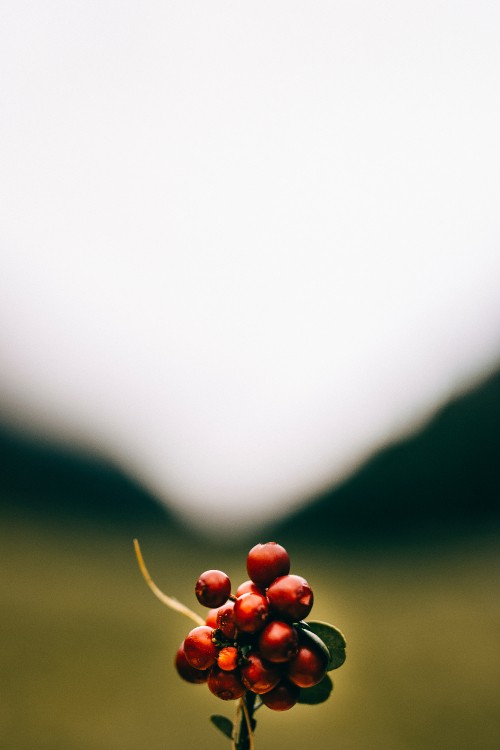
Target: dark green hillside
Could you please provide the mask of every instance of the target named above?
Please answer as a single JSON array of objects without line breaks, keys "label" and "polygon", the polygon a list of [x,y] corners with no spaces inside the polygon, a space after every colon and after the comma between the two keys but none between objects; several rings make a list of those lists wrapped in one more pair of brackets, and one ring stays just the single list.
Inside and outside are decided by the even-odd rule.
[{"label": "dark green hillside", "polygon": [[419,433],[380,452],[352,477],[340,486],[325,493],[300,512],[273,529],[273,535],[279,538],[292,537],[298,532],[313,539],[352,541],[358,539],[376,538],[384,541],[393,536],[449,533],[455,530],[465,530],[471,525],[482,526],[498,521],[500,506],[500,373],[496,373],[477,389],[449,403]]},{"label": "dark green hillside", "polygon": [[0,510],[2,514],[56,519],[62,521],[79,521],[137,529],[139,524],[172,526],[174,522],[165,509],[137,483],[125,475],[119,468],[101,459],[79,453],[75,450],[40,439],[34,439],[2,427],[0,431]]}]

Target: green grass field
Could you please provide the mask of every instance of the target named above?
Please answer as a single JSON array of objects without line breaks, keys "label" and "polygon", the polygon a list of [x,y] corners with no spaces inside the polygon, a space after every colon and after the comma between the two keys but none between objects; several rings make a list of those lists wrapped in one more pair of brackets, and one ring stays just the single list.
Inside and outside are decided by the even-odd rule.
[{"label": "green grass field", "polygon": [[[232,717],[235,704],[219,701],[203,686],[188,686],[177,677],[172,662],[176,648],[192,624],[160,604],[147,589],[136,566],[131,538],[121,530],[105,531],[88,524],[23,521],[8,514],[2,517],[0,721],[1,750],[199,750],[230,747],[207,720],[215,711]],[[484,533],[434,547],[348,552],[288,545],[294,571],[307,577],[315,591],[314,618],[332,622],[343,630],[348,640],[348,658],[342,669],[332,674],[336,686],[331,700],[319,706],[298,706],[282,715],[262,708],[257,714],[256,750],[309,747],[318,750],[496,750],[500,745],[500,716],[498,711],[500,607],[499,591],[500,551],[498,535]],[[193,587],[199,573],[208,567],[224,568],[236,584],[245,579],[246,546],[236,553],[195,541],[148,532],[141,540],[145,559],[158,585],[196,610]]]}]

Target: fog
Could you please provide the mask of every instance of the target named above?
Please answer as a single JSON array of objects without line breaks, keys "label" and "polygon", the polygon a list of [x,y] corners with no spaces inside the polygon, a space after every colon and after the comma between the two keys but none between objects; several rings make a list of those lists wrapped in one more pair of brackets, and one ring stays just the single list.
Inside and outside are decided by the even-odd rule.
[{"label": "fog", "polygon": [[198,2],[140,3],[4,2],[0,27],[1,124],[0,217],[0,410],[5,422],[71,442],[113,459],[198,527],[257,524],[301,504],[305,497],[346,475],[381,444],[418,426],[446,399],[493,367],[499,360],[500,197],[499,8],[490,3],[261,3]]}]

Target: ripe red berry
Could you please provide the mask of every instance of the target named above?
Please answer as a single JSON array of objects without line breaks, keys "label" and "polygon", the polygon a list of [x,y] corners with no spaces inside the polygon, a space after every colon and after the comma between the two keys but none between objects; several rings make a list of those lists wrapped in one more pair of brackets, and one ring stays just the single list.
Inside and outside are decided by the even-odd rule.
[{"label": "ripe red berry", "polygon": [[309,643],[301,643],[296,655],[290,662],[287,667],[287,676],[293,683],[299,687],[306,688],[311,687],[319,683],[325,675],[327,670],[328,658],[322,650]]},{"label": "ripe red berry", "polygon": [[252,581],[261,587],[267,588],[278,576],[288,575],[290,568],[290,560],[288,554],[284,548],[275,542],[266,542],[268,543],[255,545],[249,552],[247,558],[247,572]]},{"label": "ripe red berry", "polygon": [[229,597],[231,592],[231,583],[229,578],[224,572],[217,570],[208,570],[201,574],[195,586],[195,593],[198,600],[203,606],[213,608],[218,607],[225,603]]},{"label": "ripe red berry", "polygon": [[183,644],[186,657],[190,665],[197,669],[204,670],[208,669],[215,663],[217,654],[217,649],[213,641],[213,630],[209,627],[205,625],[199,626],[190,631],[186,637]]},{"label": "ripe red berry", "polygon": [[280,679],[281,673],[278,667],[264,662],[258,653],[252,652],[247,658],[241,668],[241,678],[243,683],[248,689],[257,694],[263,694],[268,692],[276,686]]},{"label": "ripe red berry", "polygon": [[188,661],[185,654],[183,645],[182,643],[177,652],[174,663],[178,673],[182,679],[190,683],[197,684],[201,684],[206,682],[208,677],[208,670],[200,670],[193,667]]},{"label": "ripe red berry", "polygon": [[265,589],[259,588],[252,580],[247,580],[238,586],[235,595],[237,598],[245,593],[256,593],[265,594]]},{"label": "ripe red berry", "polygon": [[259,639],[259,651],[263,658],[274,663],[280,663],[287,662],[296,655],[298,648],[298,635],[296,630],[291,624],[276,620],[269,623],[261,633]]},{"label": "ripe red berry", "polygon": [[234,619],[234,602],[229,601],[218,609],[216,624],[216,628],[221,631],[224,637],[228,640],[234,640],[236,637],[236,625]]},{"label": "ripe red berry", "polygon": [[232,700],[237,699],[243,696],[246,690],[239,677],[238,670],[229,671],[225,671],[214,665],[209,673],[207,685],[211,692],[218,697],[224,700]]},{"label": "ripe red berry", "polygon": [[236,647],[231,646],[227,646],[220,649],[217,658],[217,663],[220,669],[227,671],[231,671],[237,668],[238,662],[238,651]]},{"label": "ripe red berry", "polygon": [[236,600],[234,607],[233,616],[237,629],[246,633],[255,633],[262,629],[267,621],[269,612],[269,607],[267,599],[264,595],[256,593],[245,593]]},{"label": "ripe red berry", "polygon": [[282,680],[274,689],[262,696],[262,700],[265,705],[273,710],[280,711],[288,710],[296,704],[299,696],[300,691],[298,687],[286,680]]},{"label": "ripe red berry", "polygon": [[312,608],[314,599],[312,590],[305,579],[296,575],[286,575],[278,578],[270,585],[267,591],[267,595],[272,612],[286,620],[290,620],[295,622],[304,619],[310,612]]}]

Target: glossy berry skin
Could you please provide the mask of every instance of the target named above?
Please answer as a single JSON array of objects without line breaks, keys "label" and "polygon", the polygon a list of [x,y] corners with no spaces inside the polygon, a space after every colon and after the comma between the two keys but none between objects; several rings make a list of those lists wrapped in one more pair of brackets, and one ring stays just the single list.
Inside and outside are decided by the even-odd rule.
[{"label": "glossy berry skin", "polygon": [[207,683],[209,690],[215,695],[223,700],[232,700],[237,699],[243,696],[246,690],[239,677],[238,670],[229,671],[225,671],[216,666],[210,670]]},{"label": "glossy berry skin", "polygon": [[208,669],[215,663],[217,654],[217,649],[213,641],[213,631],[209,626],[203,625],[195,628],[189,632],[184,641],[183,647],[187,660],[191,666],[197,669],[204,670]]},{"label": "glossy berry skin", "polygon": [[288,554],[284,548],[275,542],[266,542],[268,543],[255,545],[249,552],[247,558],[247,571],[250,578],[254,583],[261,587],[266,588],[278,577],[283,576],[288,574],[290,569],[290,560]]},{"label": "glossy berry skin", "polygon": [[206,607],[213,608],[219,607],[226,602],[230,595],[231,591],[231,583],[229,577],[223,572],[219,570],[208,570],[201,574],[195,586],[195,593],[199,603]]},{"label": "glossy berry skin", "polygon": [[283,679],[274,689],[262,696],[263,703],[269,708],[278,711],[284,711],[290,709],[297,703],[300,691],[300,689],[295,685]]},{"label": "glossy berry skin", "polygon": [[238,651],[236,647],[231,646],[227,646],[220,649],[217,658],[217,663],[220,669],[227,671],[231,671],[235,669],[238,665]]},{"label": "glossy berry skin", "polygon": [[309,614],[312,608],[314,599],[312,590],[305,579],[296,575],[286,575],[276,579],[269,587],[267,591],[267,595],[272,613],[288,621],[296,622],[302,620]]},{"label": "glossy berry skin", "polygon": [[248,689],[257,694],[265,694],[274,688],[280,680],[281,676],[280,670],[276,665],[266,664],[257,652],[252,652],[246,659],[241,668],[241,679],[243,683]]},{"label": "glossy berry skin", "polygon": [[245,633],[255,633],[262,629],[266,623],[269,615],[269,607],[267,599],[264,595],[255,593],[246,593],[239,597],[234,604],[233,616],[237,629]]},{"label": "glossy berry skin", "polygon": [[237,631],[234,619],[234,602],[229,601],[218,609],[216,624],[216,628],[220,631],[227,640],[235,640]]},{"label": "glossy berry skin", "polygon": [[257,593],[265,595],[265,589],[258,587],[252,580],[247,580],[238,586],[235,595],[237,598],[245,593]]},{"label": "glossy berry skin", "polygon": [[287,667],[287,676],[289,680],[299,687],[304,688],[311,687],[321,682],[327,671],[327,667],[328,659],[324,652],[310,644],[302,643],[299,647],[297,654],[290,662]]},{"label": "glossy berry skin", "polygon": [[289,661],[297,654],[299,641],[297,631],[291,624],[278,620],[274,620],[267,625],[261,633],[259,637],[259,652],[264,659],[273,663],[284,663]]},{"label": "glossy berry skin", "polygon": [[191,666],[186,657],[182,643],[177,652],[174,663],[179,676],[186,681],[193,684],[201,684],[206,682],[208,677],[208,670],[200,670]]}]

